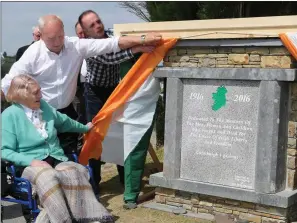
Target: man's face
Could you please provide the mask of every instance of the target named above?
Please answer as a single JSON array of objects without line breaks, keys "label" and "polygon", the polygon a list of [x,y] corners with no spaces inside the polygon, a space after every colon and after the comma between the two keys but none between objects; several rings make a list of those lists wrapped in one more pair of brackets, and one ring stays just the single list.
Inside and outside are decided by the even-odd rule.
[{"label": "man's face", "polygon": [[95,38],[97,39],[104,38],[104,34],[105,34],[104,30],[104,26],[101,20],[96,14],[93,13],[89,13],[82,18],[82,24],[84,32],[87,37]]},{"label": "man's face", "polygon": [[47,48],[51,51],[58,54],[60,53],[64,45],[64,29],[63,24],[59,21],[54,21],[46,24],[41,31],[41,38],[44,42]]},{"label": "man's face", "polygon": [[78,23],[76,27],[76,35],[80,38],[85,38],[85,36],[82,28],[80,24]]},{"label": "man's face", "polygon": [[41,36],[40,32],[38,28],[35,28],[33,32],[33,40],[35,41],[39,41]]}]

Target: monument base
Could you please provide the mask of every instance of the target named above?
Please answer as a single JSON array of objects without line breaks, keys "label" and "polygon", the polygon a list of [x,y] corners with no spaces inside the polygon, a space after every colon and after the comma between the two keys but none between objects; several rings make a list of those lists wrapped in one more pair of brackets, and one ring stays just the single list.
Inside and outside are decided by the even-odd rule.
[{"label": "monument base", "polygon": [[281,192],[273,194],[266,194],[258,193],[252,190],[241,189],[219,185],[210,184],[182,179],[167,179],[162,172],[150,176],[150,184],[157,187],[156,191],[155,202],[177,207],[182,207],[194,213],[207,213],[215,216],[222,213],[234,219],[243,219],[255,222],[264,223],[273,222],[282,223],[296,221],[297,219],[297,190],[285,190]]}]

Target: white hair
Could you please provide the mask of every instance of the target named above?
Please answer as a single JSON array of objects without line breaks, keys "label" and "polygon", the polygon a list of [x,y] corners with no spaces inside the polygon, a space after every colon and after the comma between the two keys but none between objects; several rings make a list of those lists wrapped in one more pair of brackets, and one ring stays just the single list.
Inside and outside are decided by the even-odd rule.
[{"label": "white hair", "polygon": [[33,26],[32,28],[32,32],[33,32],[37,29],[39,32],[39,27],[37,26]]},{"label": "white hair", "polygon": [[60,20],[62,23],[63,24],[62,20],[59,16],[55,15],[49,15],[47,16],[43,16],[38,19],[38,26],[39,30],[42,30],[44,28],[45,24],[51,21],[53,21]]}]

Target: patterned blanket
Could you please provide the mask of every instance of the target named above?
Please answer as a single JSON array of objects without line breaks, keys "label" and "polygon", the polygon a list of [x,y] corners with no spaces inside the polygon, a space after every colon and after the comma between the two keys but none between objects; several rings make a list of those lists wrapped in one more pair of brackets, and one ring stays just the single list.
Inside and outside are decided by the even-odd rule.
[{"label": "patterned blanket", "polygon": [[54,168],[42,167],[26,167],[21,177],[28,179],[32,184],[40,200],[40,203],[43,208],[37,218],[35,223],[68,223],[77,222],[81,223],[98,222],[114,222],[113,218],[105,208],[97,200],[90,184],[88,170],[82,165],[72,162],[62,162]]}]

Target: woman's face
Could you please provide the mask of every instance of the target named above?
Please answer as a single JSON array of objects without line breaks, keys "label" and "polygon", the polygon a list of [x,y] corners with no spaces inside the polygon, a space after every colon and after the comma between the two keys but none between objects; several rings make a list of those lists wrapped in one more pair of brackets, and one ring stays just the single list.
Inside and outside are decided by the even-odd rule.
[{"label": "woman's face", "polygon": [[40,86],[36,83],[32,83],[34,84],[30,84],[30,86],[27,92],[27,96],[21,103],[27,107],[33,109],[33,110],[41,108],[40,107],[40,101],[42,97],[41,90]]}]

